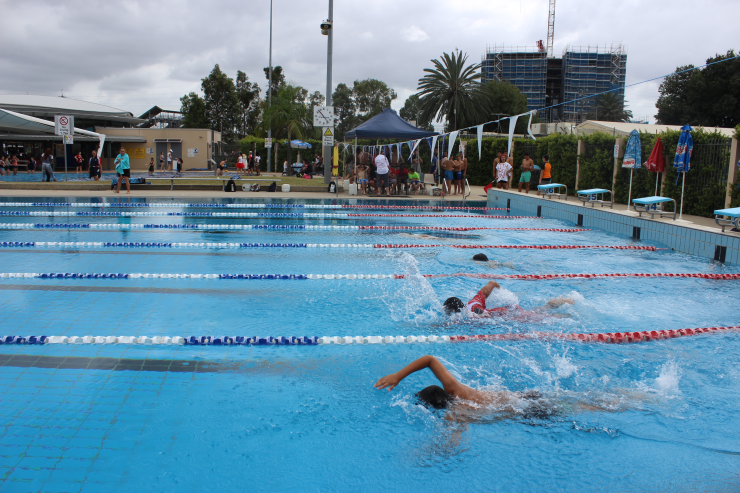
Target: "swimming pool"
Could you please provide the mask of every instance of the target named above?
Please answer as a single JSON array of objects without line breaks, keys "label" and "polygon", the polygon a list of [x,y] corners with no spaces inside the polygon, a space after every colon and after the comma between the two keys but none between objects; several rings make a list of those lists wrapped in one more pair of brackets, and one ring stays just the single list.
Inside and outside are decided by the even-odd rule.
[{"label": "swimming pool", "polygon": [[[727,332],[633,344],[597,344],[545,338],[509,341],[300,345],[0,344],[0,477],[3,491],[175,490],[344,491],[736,491],[738,486],[740,422],[740,333]],[[285,207],[258,210],[270,216],[244,217],[161,215],[119,216],[80,215],[76,212],[256,212],[241,208],[167,206],[165,199],[150,200],[149,207],[0,206],[0,212],[42,211],[43,216],[0,216],[0,222],[16,225],[0,230],[1,273],[158,274],[158,278],[0,277],[0,336],[219,336],[273,337],[422,336],[603,333],[737,325],[738,282],[689,278],[622,278],[528,279],[528,275],[623,273],[740,273],[737,268],[666,250],[450,248],[454,245],[645,246],[663,248],[659,243],[632,240],[598,230],[563,232],[575,225],[543,218],[492,219],[507,211],[376,210]],[[429,371],[413,374],[391,393],[372,389],[375,381],[425,354],[437,355],[467,385],[516,391],[536,388],[561,410],[548,418],[528,416],[526,402],[517,403],[510,419],[501,419],[500,409],[486,409],[472,423],[456,424],[414,403],[414,393],[436,381]],[[555,310],[559,316],[533,321],[451,319],[443,314],[441,302],[451,295],[469,300],[486,281],[475,275],[522,276],[500,280],[504,289],[489,297],[489,306],[518,303],[527,310],[557,296],[571,296],[577,304]],[[393,204],[389,202],[276,201],[279,205]],[[295,213],[376,214],[371,216],[315,217],[276,216]],[[12,199],[12,203],[90,202],[86,199]],[[362,275],[362,279],[308,278],[317,275]],[[430,229],[358,229],[354,226],[417,227]],[[374,245],[443,245],[418,248],[378,248]],[[490,258],[485,264],[470,261],[480,251]],[[593,405],[601,410],[576,411],[578,402]],[[151,226],[219,225],[205,229]],[[208,204],[239,204],[234,200],[214,200]],[[525,228],[447,230],[433,228]],[[225,229],[245,225],[262,226],[254,229]],[[247,274],[266,278],[232,278]]]}]

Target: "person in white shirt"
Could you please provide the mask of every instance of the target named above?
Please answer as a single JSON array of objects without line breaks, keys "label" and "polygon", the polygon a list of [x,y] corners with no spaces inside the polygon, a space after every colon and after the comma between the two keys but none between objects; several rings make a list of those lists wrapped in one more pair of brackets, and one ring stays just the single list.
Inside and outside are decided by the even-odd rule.
[{"label": "person in white shirt", "polygon": [[261,158],[258,153],[256,156],[255,154],[255,161],[254,168],[257,176],[260,176],[260,166]]},{"label": "person in white shirt", "polygon": [[282,175],[284,176],[287,176],[288,168],[288,162],[289,161],[285,160],[283,166],[283,171]]},{"label": "person in white shirt", "polygon": [[237,176],[241,176],[242,174],[246,175],[245,170],[244,157],[240,154],[238,157],[236,164],[236,168]]},{"label": "person in white shirt", "polygon": [[507,191],[509,187],[509,180],[511,176],[513,167],[512,164],[514,159],[509,159],[506,152],[502,152],[499,159],[494,160],[496,174],[497,188],[502,188]]},{"label": "person in white shirt", "polygon": [[167,169],[168,171],[172,170],[172,150],[169,150],[167,156]]},{"label": "person in white shirt", "polygon": [[380,153],[374,160],[377,169],[376,174],[377,175],[376,184],[377,196],[381,196],[381,191],[385,190],[387,196],[390,196],[389,189],[389,162],[384,154]]}]

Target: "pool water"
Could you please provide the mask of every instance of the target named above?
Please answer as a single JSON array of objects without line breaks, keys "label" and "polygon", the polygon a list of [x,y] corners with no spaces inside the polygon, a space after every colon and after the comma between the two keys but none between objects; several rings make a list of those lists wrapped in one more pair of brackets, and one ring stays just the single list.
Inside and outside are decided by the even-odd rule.
[{"label": "pool water", "polygon": [[[588,344],[541,338],[517,341],[289,346],[186,346],[82,344],[0,345],[0,491],[10,491],[562,491],[737,491],[740,486],[740,333],[731,332],[633,344]],[[562,295],[576,301],[536,320],[497,319],[479,320],[444,315],[441,304],[449,295],[469,300],[486,281],[464,276],[425,278],[424,274],[678,273],[738,273],[738,268],[671,251],[458,249],[444,246],[427,248],[161,248],[0,246],[1,273],[318,274],[406,274],[404,279],[241,280],[237,279],[68,279],[0,278],[0,335],[95,336],[388,336],[523,333],[596,333],[738,325],[738,281],[650,278],[546,280],[501,280],[502,288],[488,299],[488,307],[517,304],[528,310]],[[488,245],[664,245],[630,239],[599,230],[572,233],[491,229],[462,232],[411,230],[97,230],[63,229],[0,229],[0,242],[148,242]],[[333,219],[180,217],[0,217],[7,223],[225,224],[530,228],[574,228],[572,223],[542,218],[490,219],[507,212],[382,211],[390,216]],[[444,413],[415,405],[414,393],[436,381],[428,370],[411,375],[392,392],[373,389],[374,382],[426,354],[435,355],[465,384],[491,390],[538,390],[554,412],[547,416],[528,412],[530,403],[518,399],[510,407],[478,409],[466,423],[447,419]],[[112,209],[57,207],[11,208],[0,203],[0,211],[100,211]],[[472,255],[485,252],[490,262],[471,262]],[[317,199],[279,203],[322,204]],[[26,202],[75,201],[35,198]],[[196,210],[157,208],[175,213]]]}]

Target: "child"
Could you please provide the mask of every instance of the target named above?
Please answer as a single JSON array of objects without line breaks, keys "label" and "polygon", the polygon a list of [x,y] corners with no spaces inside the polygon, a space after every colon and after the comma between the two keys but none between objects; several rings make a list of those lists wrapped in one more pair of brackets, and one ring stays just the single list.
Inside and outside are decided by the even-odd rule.
[{"label": "child", "polygon": [[367,175],[367,166],[361,163],[357,168],[357,182],[361,189],[361,194],[366,194],[366,190],[368,182]]},{"label": "child", "polygon": [[76,173],[81,173],[82,171],[83,163],[83,159],[82,154],[83,153],[79,152],[74,156],[74,158],[76,162]]},{"label": "child", "polygon": [[410,170],[412,171],[408,174],[408,178],[409,180],[411,185],[411,189],[414,195],[416,195],[418,188],[419,190],[420,184],[420,177],[416,170]]},{"label": "child", "polygon": [[154,170],[155,162],[154,164],[154,160],[153,156],[150,160],[149,167],[148,171],[150,176],[154,176]]}]

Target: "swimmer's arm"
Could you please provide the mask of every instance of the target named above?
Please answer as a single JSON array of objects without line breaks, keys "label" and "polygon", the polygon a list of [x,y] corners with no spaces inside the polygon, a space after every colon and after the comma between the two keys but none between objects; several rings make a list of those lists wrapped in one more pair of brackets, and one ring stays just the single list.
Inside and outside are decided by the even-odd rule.
[{"label": "swimmer's arm", "polygon": [[454,396],[457,395],[461,385],[435,356],[428,355],[420,358],[411,363],[401,370],[393,374],[383,377],[377,381],[374,387],[380,389],[388,387],[389,391],[393,390],[402,380],[412,373],[428,368],[433,372],[435,376],[442,384],[445,391]]},{"label": "swimmer's arm", "polygon": [[493,290],[501,287],[497,282],[493,281],[489,281],[479,292],[483,294],[486,298],[491,294]]}]

